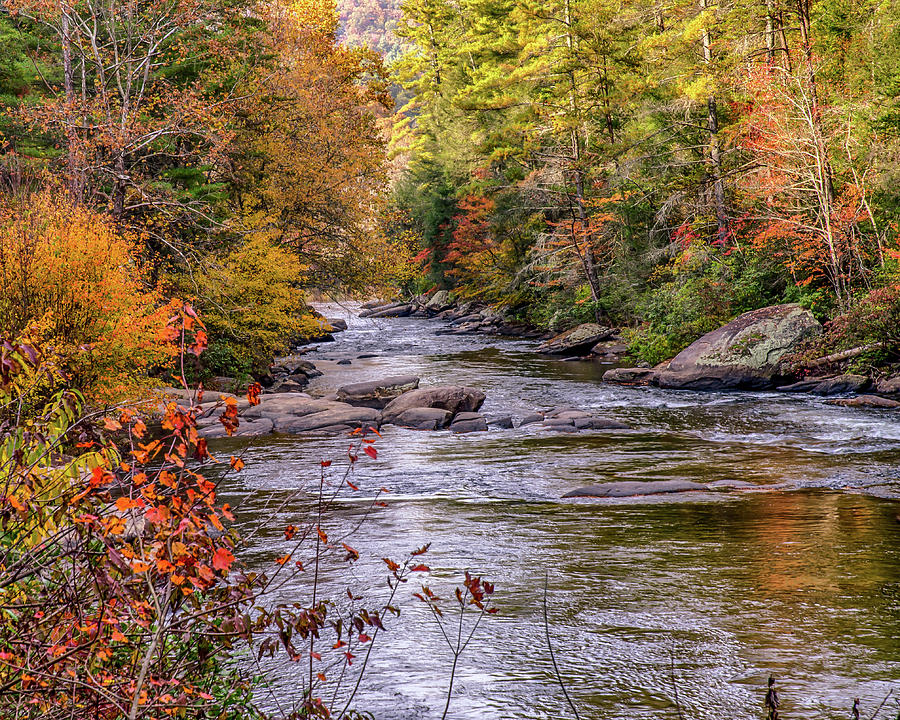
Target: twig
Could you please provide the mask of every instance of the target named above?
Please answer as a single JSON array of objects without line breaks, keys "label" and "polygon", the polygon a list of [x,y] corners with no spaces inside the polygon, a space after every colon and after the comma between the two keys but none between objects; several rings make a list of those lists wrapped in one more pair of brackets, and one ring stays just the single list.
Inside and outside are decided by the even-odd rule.
[{"label": "twig", "polygon": [[580,716],[572,700],[569,695],[559,669],[552,646],[550,638],[547,605],[548,583],[548,573],[545,571],[545,577],[543,601],[543,616],[545,633],[547,645],[554,670],[555,676],[561,688],[566,700],[574,715],[576,720],[580,720]]}]

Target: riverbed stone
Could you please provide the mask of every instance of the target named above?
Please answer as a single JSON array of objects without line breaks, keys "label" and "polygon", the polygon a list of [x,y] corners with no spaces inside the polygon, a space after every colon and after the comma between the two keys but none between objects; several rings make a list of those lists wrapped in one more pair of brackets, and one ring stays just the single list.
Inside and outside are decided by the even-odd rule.
[{"label": "riverbed stone", "polygon": [[411,390],[417,389],[419,384],[419,377],[411,375],[385,377],[381,379],[349,384],[338,388],[336,395],[338,400],[353,405],[383,409],[390,401]]},{"label": "riverbed stone", "polygon": [[860,395],[852,398],[839,398],[826,400],[825,402],[832,405],[848,407],[862,407],[892,409],[900,408],[900,401],[874,395]]},{"label": "riverbed stone", "polygon": [[885,395],[896,395],[900,396],[900,375],[896,375],[894,376],[880,379],[876,381],[874,389],[877,393]]},{"label": "riverbed stone", "polygon": [[606,371],[602,377],[602,381],[613,384],[640,386],[648,385],[653,383],[658,372],[652,368],[645,368],[635,367],[633,368],[614,368]]},{"label": "riverbed stone", "polygon": [[452,417],[452,413],[446,409],[440,408],[417,407],[405,410],[391,420],[392,424],[418,430],[432,430],[443,429],[449,425]]},{"label": "riverbed stone", "polygon": [[285,416],[276,418],[274,426],[275,432],[289,434],[296,434],[343,426],[352,428],[367,427],[373,427],[377,429],[380,425],[381,418],[378,409],[355,407],[342,403],[335,403],[344,407],[334,407],[320,412],[312,413],[301,416]]},{"label": "riverbed stone", "polygon": [[443,311],[452,305],[449,291],[445,290],[437,290],[425,304],[426,309],[435,313]]},{"label": "riverbed stone", "polygon": [[451,431],[458,434],[483,431],[487,431],[488,427],[485,419],[481,414],[473,412],[463,412],[457,414],[453,419],[450,428]]},{"label": "riverbed stone", "polygon": [[349,328],[346,320],[342,318],[327,318],[327,323],[330,327],[332,332],[340,332],[345,331]]},{"label": "riverbed stone", "polygon": [[755,484],[748,481],[736,479],[724,479],[713,481],[707,484],[706,487],[714,489],[749,489],[759,487]]},{"label": "riverbed stone", "polygon": [[702,484],[684,480],[663,480],[661,481],[624,481],[605,483],[577,488],[564,494],[562,498],[587,497],[610,497],[614,498],[661,494],[676,493],[705,490],[706,486]]},{"label": "riverbed stone", "polygon": [[[249,420],[239,419],[239,425],[231,437],[252,437],[266,435],[272,433],[274,425],[273,419],[268,418],[258,418]],[[201,436],[208,439],[214,439],[228,437],[225,427],[220,423],[214,423],[202,428],[198,428],[198,431]]]},{"label": "riverbed stone", "polygon": [[814,394],[823,395],[835,395],[849,393],[857,393],[867,388],[870,384],[870,379],[862,375],[852,374],[844,374],[822,381],[809,391]]},{"label": "riverbed stone", "polygon": [[387,404],[384,409],[384,422],[388,423],[405,411],[412,408],[440,408],[448,411],[453,415],[462,412],[473,412],[479,410],[486,397],[482,391],[470,387],[455,385],[433,386],[407,391]]},{"label": "riverbed stone", "polygon": [[283,395],[269,395],[261,396],[259,405],[248,408],[244,413],[244,417],[250,418],[259,417],[267,417],[271,418],[286,416],[300,417],[315,413],[347,407],[352,407],[344,403],[322,399],[314,399],[303,393],[287,393]]},{"label": "riverbed stone", "polygon": [[748,389],[762,389],[772,387],[785,372],[780,363],[785,355],[798,348],[806,340],[822,333],[822,327],[808,310],[796,304],[785,304],[763,308],[745,313],[723,326],[703,336],[671,360],[667,370],[658,373],[657,382],[662,388],[708,390],[743,388]]},{"label": "riverbed stone", "polygon": [[529,425],[540,423],[542,422],[544,418],[542,414],[532,414],[524,417],[520,423],[518,427],[523,427]]},{"label": "riverbed stone", "polygon": [[293,354],[288,356],[276,357],[269,371],[274,375],[291,375],[302,374],[309,378],[321,376],[322,372],[318,371],[313,363],[307,360],[300,354]]},{"label": "riverbed stone", "polygon": [[490,426],[502,429],[510,429],[514,428],[512,415],[504,415],[502,416],[492,417],[487,419],[487,424]]},{"label": "riverbed stone", "polygon": [[585,353],[599,342],[613,336],[614,330],[595,323],[585,323],[551,338],[537,348],[537,353],[559,355],[576,355]]}]

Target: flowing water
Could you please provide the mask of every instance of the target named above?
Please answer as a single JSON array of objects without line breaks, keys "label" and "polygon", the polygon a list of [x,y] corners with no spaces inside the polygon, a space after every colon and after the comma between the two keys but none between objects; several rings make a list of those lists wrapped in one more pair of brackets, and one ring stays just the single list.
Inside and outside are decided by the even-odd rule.
[{"label": "flowing water", "polygon": [[[900,505],[883,497],[900,491],[900,416],[895,411],[836,408],[817,398],[761,393],[696,393],[601,385],[602,364],[553,360],[533,354],[534,343],[486,336],[435,336],[439,322],[413,319],[362,320],[333,305],[325,314],[346,316],[351,328],[310,356],[325,376],[312,381],[310,393],[323,396],[344,383],[402,374],[418,374],[423,384],[454,383],[479,387],[488,395],[482,412],[521,418],[537,409],[563,405],[598,411],[628,423],[634,430],[557,434],[534,427],[459,435],[385,428],[375,461],[362,457],[352,479],[361,488],[330,510],[326,522],[336,535],[360,525],[348,542],[362,554],[350,574],[323,570],[324,588],[336,596],[350,584],[373,605],[387,598],[382,556],[398,558],[429,541],[427,584],[448,598],[466,568],[495,582],[498,613],[480,624],[457,669],[449,718],[572,718],[551,663],[545,631],[549,632],[562,678],[582,718],[679,718],[689,718],[727,720],[762,717],[766,678],[774,673],[782,695],[782,718],[849,718],[853,698],[860,697],[865,720],[893,689],[878,717],[897,717],[900,684]],[[347,438],[323,437],[258,439],[246,452],[246,470],[228,480],[226,499],[237,506],[240,522],[272,521],[242,554],[250,564],[268,563],[288,546],[279,528],[305,519],[313,506],[320,459],[346,457]],[[402,616],[379,635],[354,705],[383,720],[441,717],[453,656],[427,610],[402,588]],[[781,489],[702,493],[609,500],[563,500],[560,495],[581,485],[611,480],[744,480]],[[278,662],[272,691],[262,702],[284,709],[300,698],[307,664]],[[308,591],[309,572],[278,591],[285,598]],[[387,506],[368,513],[372,496],[382,485],[391,489]]]}]

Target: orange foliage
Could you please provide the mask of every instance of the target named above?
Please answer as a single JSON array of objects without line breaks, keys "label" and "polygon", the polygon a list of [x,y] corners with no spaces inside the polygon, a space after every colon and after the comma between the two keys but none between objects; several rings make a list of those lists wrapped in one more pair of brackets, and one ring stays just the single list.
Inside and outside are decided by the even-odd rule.
[{"label": "orange foliage", "polygon": [[106,217],[82,207],[72,207],[64,196],[48,192],[0,205],[0,327],[5,337],[12,337],[35,325],[61,362],[74,384],[94,400],[118,398],[146,381],[147,369],[170,360],[174,348],[164,335],[169,308],[159,306],[158,298],[145,287],[131,242],[117,233]]}]

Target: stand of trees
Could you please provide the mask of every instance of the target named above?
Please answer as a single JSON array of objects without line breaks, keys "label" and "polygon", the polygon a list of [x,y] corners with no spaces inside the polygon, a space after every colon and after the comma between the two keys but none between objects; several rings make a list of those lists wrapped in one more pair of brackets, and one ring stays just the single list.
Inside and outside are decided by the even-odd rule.
[{"label": "stand of trees", "polygon": [[[330,2],[247,2],[243,0],[156,0],[144,3],[123,2],[6,0],[0,6],[0,190],[5,211],[0,252],[5,296],[14,285],[44,301],[23,299],[31,310],[2,331],[13,336],[29,324],[65,312],[57,295],[46,292],[33,264],[18,261],[29,254],[29,226],[57,223],[62,208],[99,216],[83,226],[82,235],[100,227],[93,241],[104,245],[104,233],[120,238],[130,246],[131,277],[153,305],[173,296],[191,300],[208,321],[210,348],[201,371],[211,375],[248,375],[305,332],[321,333],[311,316],[304,320],[306,287],[358,291],[372,287],[399,259],[373,223],[386,189],[385,145],[379,123],[390,101],[380,55],[366,48],[348,49],[337,43],[337,9]],[[90,292],[78,300],[88,314],[104,310]],[[53,252],[67,254],[69,235],[55,236]],[[45,220],[30,212],[23,223],[22,208],[47,209]]]},{"label": "stand of trees", "polygon": [[900,91],[900,10],[892,0],[703,0],[642,3],[587,0],[406,0],[398,33],[415,48],[393,66],[408,101],[395,118],[394,149],[408,164],[395,190],[394,204],[428,247],[428,285],[454,286],[461,296],[501,305],[539,325],[559,326],[593,318],[630,328],[631,353],[650,362],[666,359],[703,332],[739,312],[779,301],[800,301],[824,317],[847,312],[871,291],[897,283],[897,226],[900,195],[896,184]]}]

